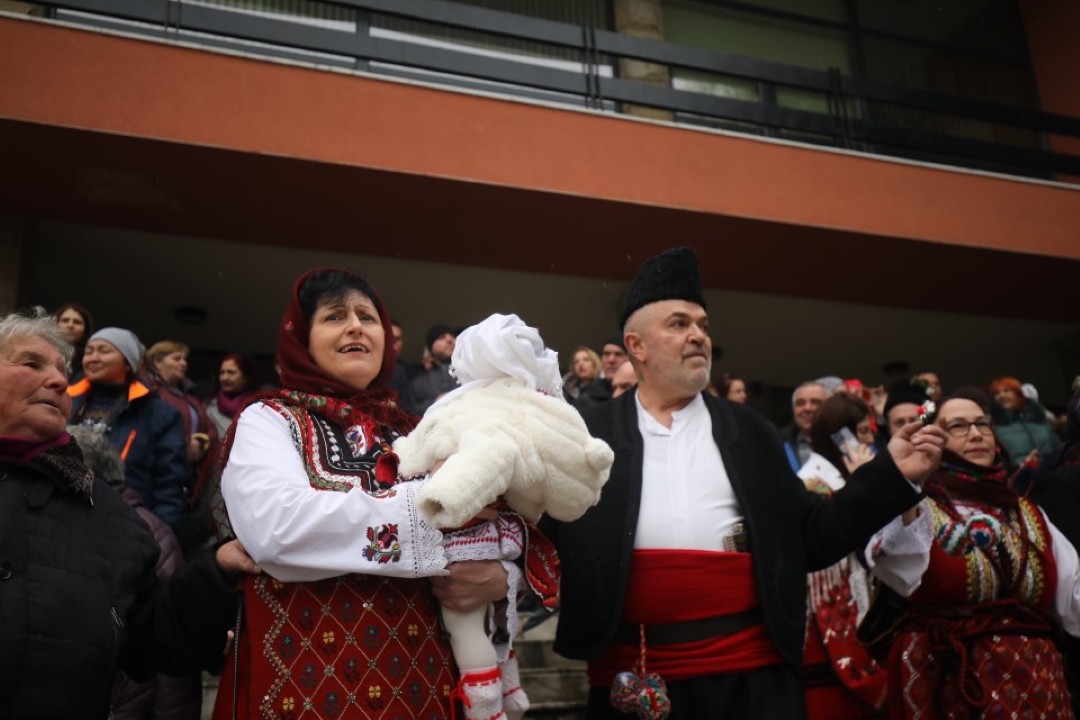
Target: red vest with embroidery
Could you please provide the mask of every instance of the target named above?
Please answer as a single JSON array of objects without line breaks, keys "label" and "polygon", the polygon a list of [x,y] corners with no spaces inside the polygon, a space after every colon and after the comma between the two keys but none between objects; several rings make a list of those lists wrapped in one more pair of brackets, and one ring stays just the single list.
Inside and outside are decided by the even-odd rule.
[{"label": "red vest with embroidery", "polygon": [[[451,717],[451,693],[458,680],[449,645],[429,581],[352,574],[315,582],[284,583],[264,575],[246,580],[243,586],[243,613],[239,634],[225,665],[213,714],[215,720],[235,718],[272,718],[280,720],[312,720],[326,718],[408,718],[440,720]],[[325,491],[381,492],[396,481],[396,463],[387,443],[360,426],[344,430],[295,405],[270,401],[266,402],[288,421],[312,486]],[[357,452],[343,454],[342,449],[356,446]],[[378,538],[372,537],[374,552],[378,550]],[[351,455],[365,460],[348,460]]]},{"label": "red vest with embroidery", "polygon": [[943,503],[930,502],[934,535],[929,567],[918,590],[909,598],[908,610],[889,655],[890,718],[976,717],[1020,717],[1073,718],[1061,655],[1054,642],[1054,624],[1048,613],[1058,581],[1049,532],[1040,510],[1022,498],[1017,508],[1009,509],[977,504],[973,513],[964,517]]}]

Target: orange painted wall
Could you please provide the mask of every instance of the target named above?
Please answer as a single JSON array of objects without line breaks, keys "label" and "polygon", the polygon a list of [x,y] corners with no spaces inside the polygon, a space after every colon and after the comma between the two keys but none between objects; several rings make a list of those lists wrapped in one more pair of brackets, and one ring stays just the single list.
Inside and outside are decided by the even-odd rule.
[{"label": "orange painted wall", "polygon": [[922,241],[1080,259],[1080,189],[909,164],[592,113],[536,105],[235,56],[51,25],[46,22],[0,18],[0,118],[417,174],[816,227],[833,228]]},{"label": "orange painted wall", "polygon": [[[1080,47],[1077,43],[1077,35],[1080,30],[1080,3],[1073,0],[1024,0],[1019,3],[1023,16],[1028,45],[1043,110],[1080,118]],[[1080,137],[1052,136],[1051,147],[1057,151],[1080,155]]]}]

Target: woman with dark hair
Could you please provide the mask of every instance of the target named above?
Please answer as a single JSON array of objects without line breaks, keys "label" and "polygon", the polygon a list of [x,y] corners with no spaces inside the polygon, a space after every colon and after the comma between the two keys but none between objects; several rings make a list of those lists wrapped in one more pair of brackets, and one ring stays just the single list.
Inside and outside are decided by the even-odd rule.
[{"label": "woman with dark hair", "polygon": [[941,466],[923,486],[927,498],[877,533],[867,551],[874,573],[900,600],[888,639],[889,703],[895,717],[1013,717],[1074,718],[1061,655],[1055,640],[1061,631],[1080,637],[1080,562],[1074,545],[1054,526],[1042,509],[1013,490],[983,392],[957,391],[942,401],[936,423],[949,435]]},{"label": "woman with dark hair", "polygon": [[230,353],[224,356],[219,367],[218,382],[218,389],[214,395],[209,398],[205,405],[206,413],[214,424],[219,435],[223,437],[239,411],[248,404],[257,389],[254,360],[248,355],[241,353]]},{"label": "woman with dark hair", "polygon": [[[887,679],[884,670],[860,643],[856,632],[859,622],[870,606],[870,583],[865,569],[853,554],[829,568],[808,575],[808,617],[803,669],[804,695],[808,720],[842,720],[883,717]],[[828,398],[818,410],[810,430],[812,456],[797,474],[811,490],[828,496],[843,487],[857,468],[875,457],[868,405],[859,398],[846,393],[838,393]],[[837,433],[847,436],[847,440],[837,437]]]},{"label": "woman with dark hair", "polygon": [[70,302],[62,305],[53,313],[60,328],[66,339],[74,348],[74,355],[72,361],[72,375],[69,382],[75,383],[83,377],[82,360],[87,340],[94,332],[94,323],[90,311],[80,304]]},{"label": "woman with dark hair", "polygon": [[[815,416],[810,432],[812,457],[804,466],[809,474],[829,480],[830,487],[836,477],[845,482],[857,467],[873,458],[873,444],[874,438],[870,423],[869,406],[859,398],[846,393],[839,393],[827,399],[821,406]],[[838,432],[846,435],[850,433],[849,445],[845,447],[835,441],[833,435]]]},{"label": "woman with dark hair", "polygon": [[747,386],[743,379],[730,374],[724,373],[719,379],[716,385],[718,396],[735,403],[746,404],[748,397]]},{"label": "woman with dark hair", "polygon": [[1060,442],[1048,420],[1045,409],[1037,402],[1024,396],[1020,380],[1009,376],[1000,376],[991,382],[990,391],[993,398],[992,417],[995,424],[997,437],[1012,467],[1019,467],[1029,460],[1039,460],[1057,448]]},{"label": "woman with dark hair", "polygon": [[232,528],[266,572],[245,588],[245,616],[218,695],[215,717],[247,717],[307,710],[311,717],[449,718],[456,680],[449,643],[439,623],[439,602],[462,612],[507,599],[507,574],[500,561],[467,561],[447,566],[440,531],[423,520],[414,498],[421,482],[399,480],[392,440],[411,430],[418,419],[404,412],[388,385],[395,362],[389,313],[373,287],[357,274],[340,268],[307,272],[297,280],[278,332],[277,358],[283,389],[263,392],[242,410],[223,441],[221,489]]}]

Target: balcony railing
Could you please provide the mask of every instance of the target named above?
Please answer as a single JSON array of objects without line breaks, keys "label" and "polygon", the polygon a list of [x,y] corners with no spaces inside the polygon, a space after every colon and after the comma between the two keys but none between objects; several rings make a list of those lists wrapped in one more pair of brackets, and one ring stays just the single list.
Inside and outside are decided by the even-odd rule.
[{"label": "balcony railing", "polygon": [[[207,2],[171,0],[66,0],[45,4],[56,19],[253,53],[363,71],[418,77],[445,84],[485,89],[616,112],[627,106],[644,106],[669,111],[673,120],[798,139],[857,150],[1048,179],[1060,174],[1080,176],[1080,156],[1046,150],[1048,135],[1080,137],[1080,118],[888,85],[832,71],[821,71],[639,38],[590,26],[545,20],[441,0],[338,0],[321,4],[343,10],[349,21],[328,20],[225,7]],[[826,97],[828,112],[818,112],[785,107],[767,99],[776,93],[763,93],[761,101],[741,100],[620,77],[613,70],[619,57],[702,73],[748,79],[764,86],[800,89]],[[416,34],[389,31],[370,22],[377,17],[402,18],[486,38],[491,42],[456,43]],[[939,130],[949,124],[1004,128],[1027,140],[1025,145],[978,139]],[[553,48],[551,57],[504,50],[518,40]],[[894,112],[867,112],[869,107],[888,107]]]}]

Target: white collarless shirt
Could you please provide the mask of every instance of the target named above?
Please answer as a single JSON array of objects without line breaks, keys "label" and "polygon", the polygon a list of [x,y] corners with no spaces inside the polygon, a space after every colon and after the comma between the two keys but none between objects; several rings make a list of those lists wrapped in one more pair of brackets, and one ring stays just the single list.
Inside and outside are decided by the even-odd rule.
[{"label": "white collarless shirt", "polygon": [[673,413],[671,428],[666,427],[646,411],[635,393],[639,429],[644,442],[641,501],[634,549],[686,549],[723,551],[723,539],[743,517],[718,449],[713,438],[711,417],[700,393],[684,408]]}]

